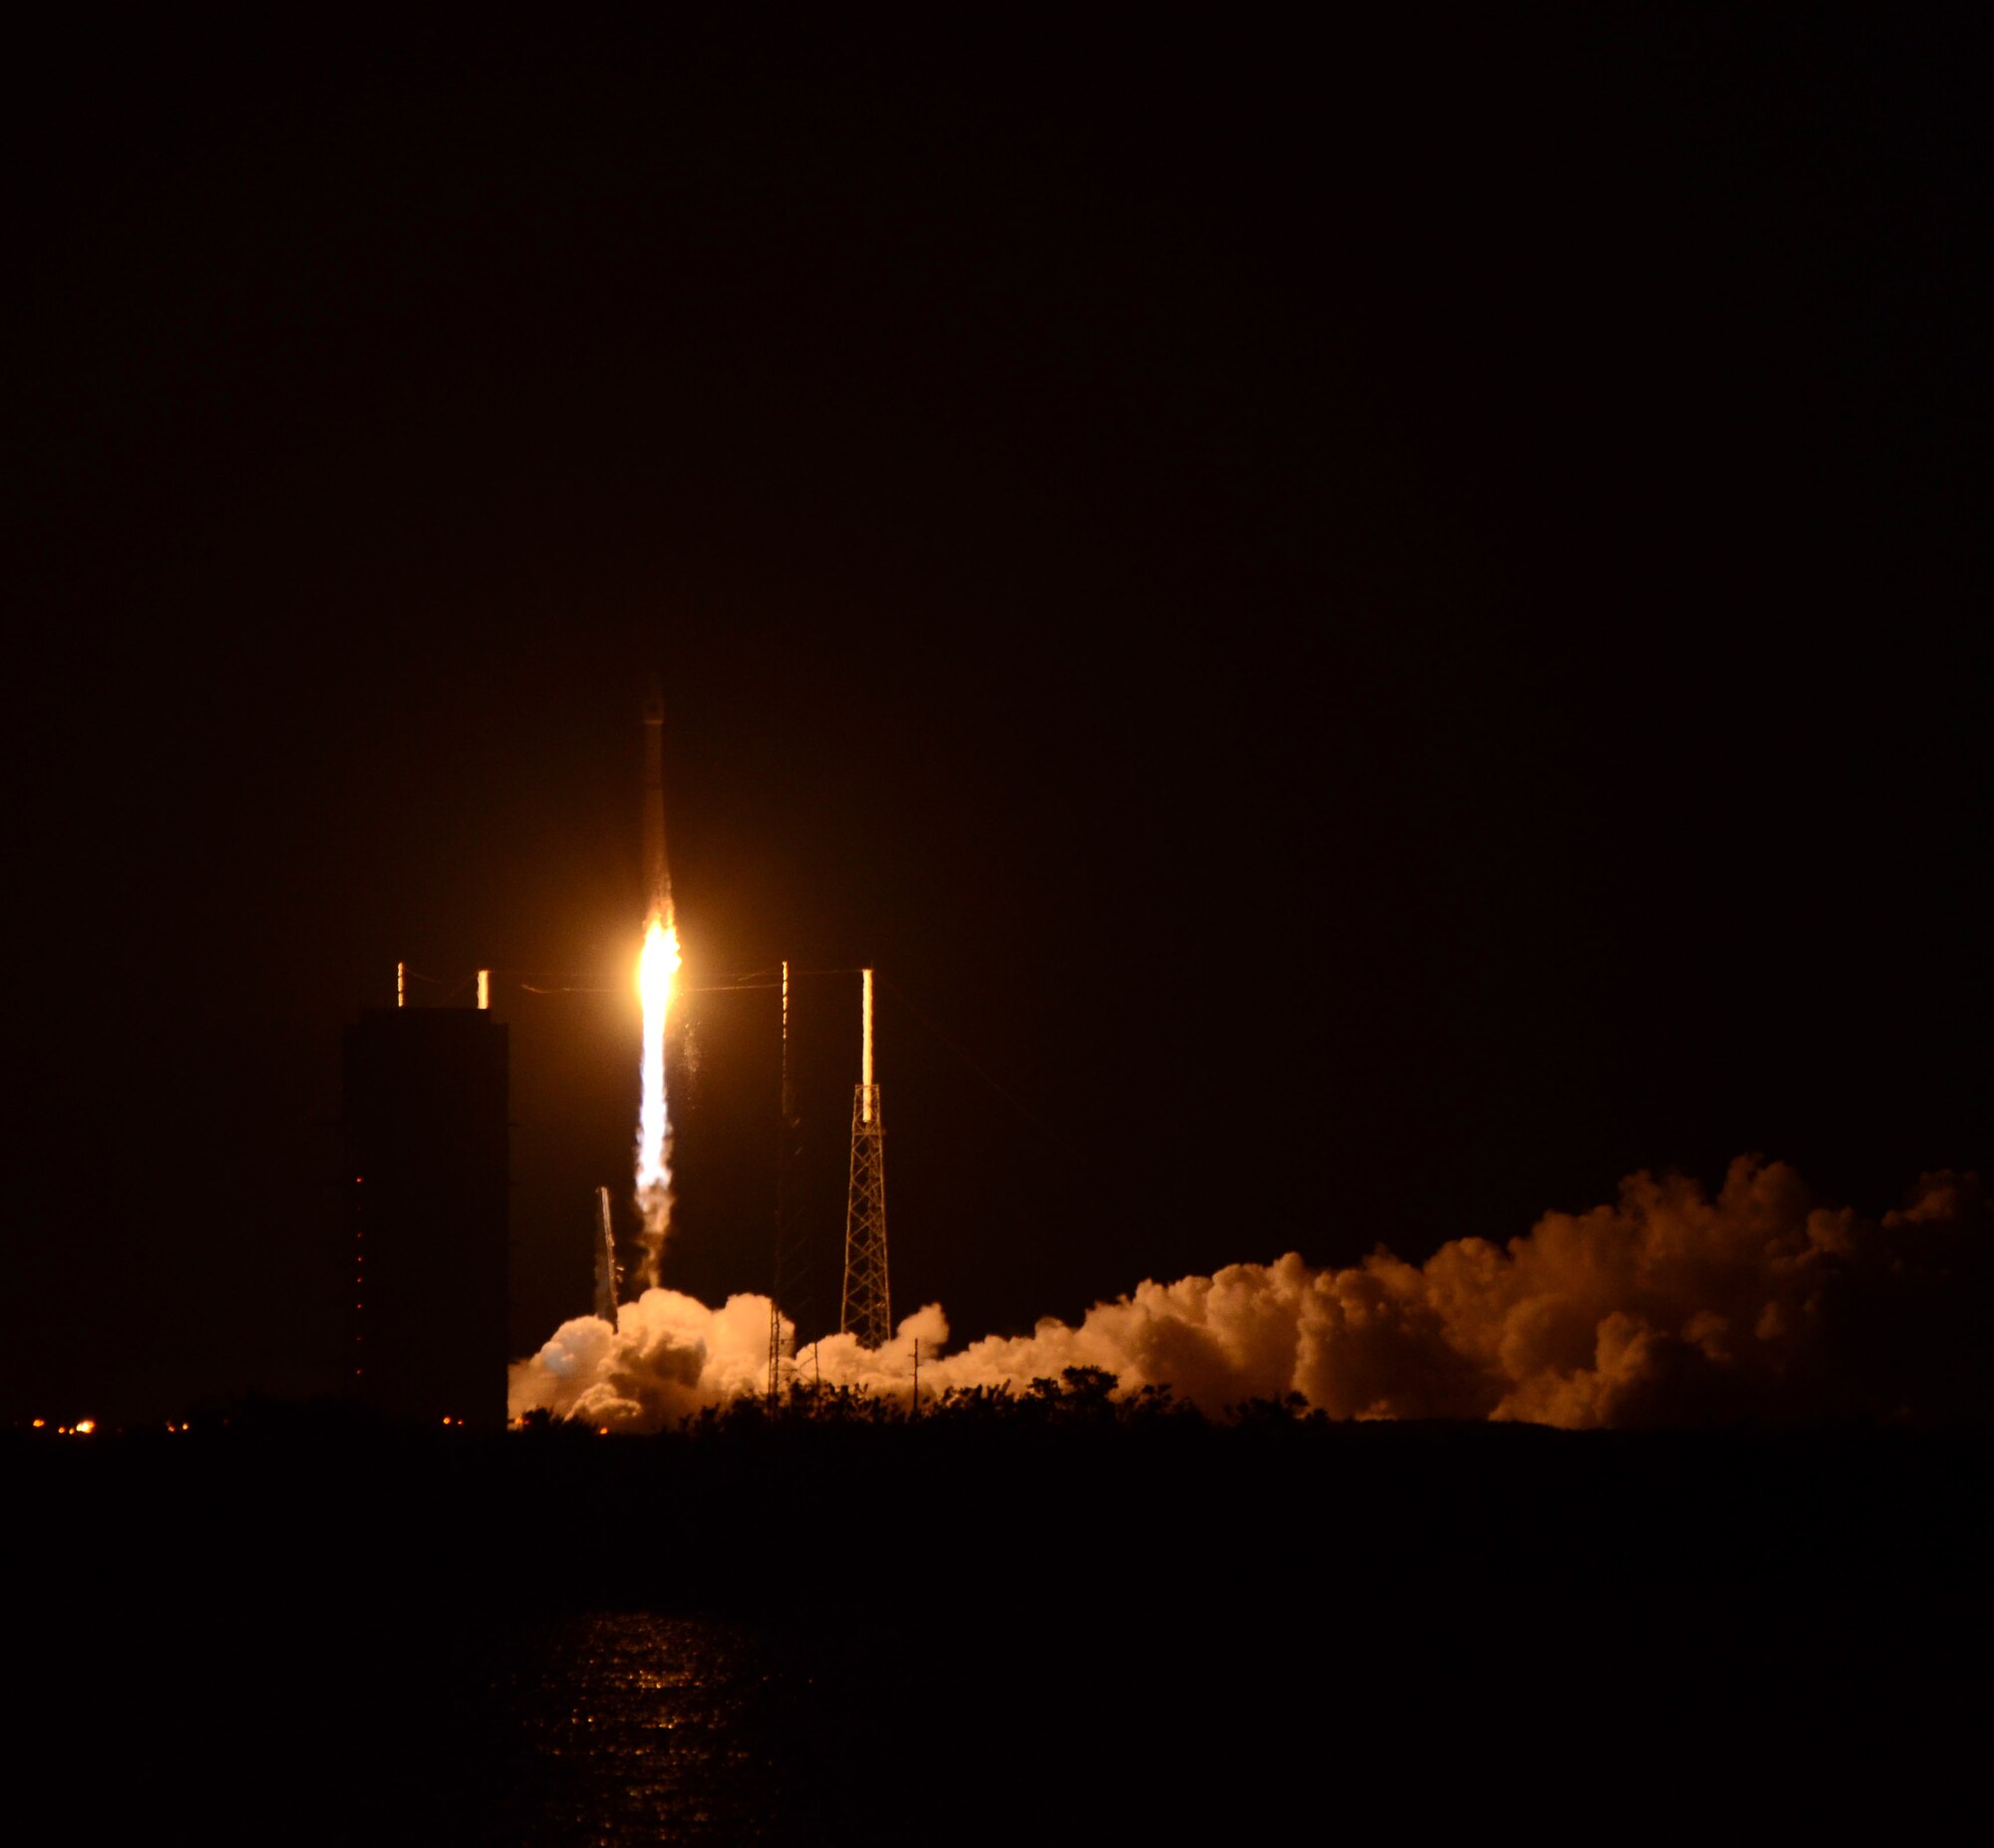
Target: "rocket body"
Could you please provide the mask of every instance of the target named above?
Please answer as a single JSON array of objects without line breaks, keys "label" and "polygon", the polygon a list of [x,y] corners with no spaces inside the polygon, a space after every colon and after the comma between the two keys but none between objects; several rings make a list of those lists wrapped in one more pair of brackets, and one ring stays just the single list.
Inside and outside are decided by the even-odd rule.
[{"label": "rocket body", "polygon": [[663,701],[655,689],[644,707],[645,770],[643,818],[643,854],[649,916],[669,924],[674,920],[665,843],[663,793]]}]

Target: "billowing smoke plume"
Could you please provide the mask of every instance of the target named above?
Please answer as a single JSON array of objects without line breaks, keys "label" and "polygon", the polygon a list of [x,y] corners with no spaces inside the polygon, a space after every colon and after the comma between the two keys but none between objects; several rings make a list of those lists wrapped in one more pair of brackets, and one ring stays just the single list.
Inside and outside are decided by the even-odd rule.
[{"label": "billowing smoke plume", "polygon": [[[1817,1204],[1791,1167],[1740,1158],[1713,1199],[1692,1179],[1634,1174],[1615,1203],[1583,1214],[1552,1213],[1505,1247],[1464,1238],[1415,1266],[1382,1250],[1347,1270],[1311,1269],[1296,1254],[1138,1290],[1090,1310],[1077,1327],[1046,1320],[1028,1338],[988,1338],[946,1357],[947,1322],[935,1305],[902,1322],[896,1340],[873,1352],[837,1336],[801,1351],[798,1378],[906,1397],[918,1339],[922,1399],[953,1386],[1023,1386],[1074,1366],[1108,1370],[1127,1393],[1157,1384],[1207,1410],[1295,1393],[1333,1417],[1513,1419],[1576,1427],[1828,1419],[1936,1421],[1994,1415],[1994,1366],[1979,1328],[1994,1271],[1994,1215],[1976,1178],[1948,1173],[1923,1177],[1907,1205],[1876,1220]],[[656,1288],[619,1310],[617,1328],[591,1317],[570,1322],[510,1377],[513,1415],[538,1407],[615,1429],[653,1429],[766,1385],[768,1299],[742,1296],[718,1310]]]}]

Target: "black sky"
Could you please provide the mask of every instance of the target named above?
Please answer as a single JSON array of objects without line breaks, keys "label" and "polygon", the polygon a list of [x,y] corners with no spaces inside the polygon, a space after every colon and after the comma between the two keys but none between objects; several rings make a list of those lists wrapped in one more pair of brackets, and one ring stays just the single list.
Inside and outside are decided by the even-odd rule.
[{"label": "black sky", "polygon": [[[624,984],[639,923],[636,711],[652,671],[666,689],[671,853],[693,974],[879,964],[896,1307],[939,1296],[962,1334],[1021,1327],[1156,1276],[1298,1249],[1317,1261],[1514,1232],[1648,1164],[1714,1174],[1748,1148],[1792,1159],[1830,1196],[1887,1205],[1922,1168],[1993,1160],[1984,889],[1990,836],[1985,35],[1955,20],[1814,10],[1739,23],[1566,10],[1391,30],[1116,12],[1063,20],[749,15],[357,30],[95,16],[13,61],[8,464],[16,1090],[6,1249],[7,1410],[160,1408],[199,1391],[328,1382],[338,1028],[391,993],[396,958],[456,983],[479,967]],[[585,1305],[587,1189],[627,1181],[637,1045],[624,996],[529,997],[499,982],[514,1037],[516,1342]],[[700,1002],[674,1280],[707,1295],[765,1285],[772,1139],[766,996]],[[830,979],[809,990],[818,1180],[834,1217],[855,996]]]}]

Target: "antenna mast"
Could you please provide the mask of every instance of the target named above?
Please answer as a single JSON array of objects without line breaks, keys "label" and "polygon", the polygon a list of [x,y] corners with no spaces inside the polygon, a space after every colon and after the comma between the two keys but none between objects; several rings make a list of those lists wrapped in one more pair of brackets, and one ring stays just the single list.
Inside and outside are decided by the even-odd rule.
[{"label": "antenna mast", "polygon": [[810,1272],[808,1243],[803,1236],[802,1135],[792,1057],[790,1009],[790,964],[786,959],[781,966],[782,1052],[775,1242],[772,1284],[767,1393],[772,1404],[780,1397],[786,1361],[793,1363],[794,1350],[786,1354],[783,1328],[785,1307],[789,1312],[793,1343],[808,1304]]}]

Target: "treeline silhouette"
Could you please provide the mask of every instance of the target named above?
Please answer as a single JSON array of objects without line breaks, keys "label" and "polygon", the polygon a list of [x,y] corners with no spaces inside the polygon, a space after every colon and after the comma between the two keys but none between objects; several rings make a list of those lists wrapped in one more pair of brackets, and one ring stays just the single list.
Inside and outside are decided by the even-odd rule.
[{"label": "treeline silhouette", "polygon": [[[1198,1407],[1177,1397],[1168,1384],[1152,1384],[1122,1394],[1120,1377],[1105,1368],[1072,1366],[1056,1377],[1033,1378],[1021,1391],[1006,1384],[971,1387],[951,1386],[916,1397],[874,1392],[862,1386],[825,1386],[800,1378],[776,1395],[743,1395],[721,1405],[710,1405],[671,1428],[671,1433],[705,1439],[763,1431],[768,1426],[901,1425],[936,1421],[956,1431],[1009,1423],[1025,1430],[1079,1424],[1091,1427],[1150,1427],[1166,1420],[1181,1425],[1210,1422]],[[1257,1397],[1226,1407],[1218,1422],[1237,1425],[1275,1420],[1329,1422],[1300,1392],[1280,1398]],[[524,1413],[519,1427],[540,1434],[559,1429],[609,1434],[609,1427],[591,1425],[586,1418],[559,1418],[543,1408]]]}]

